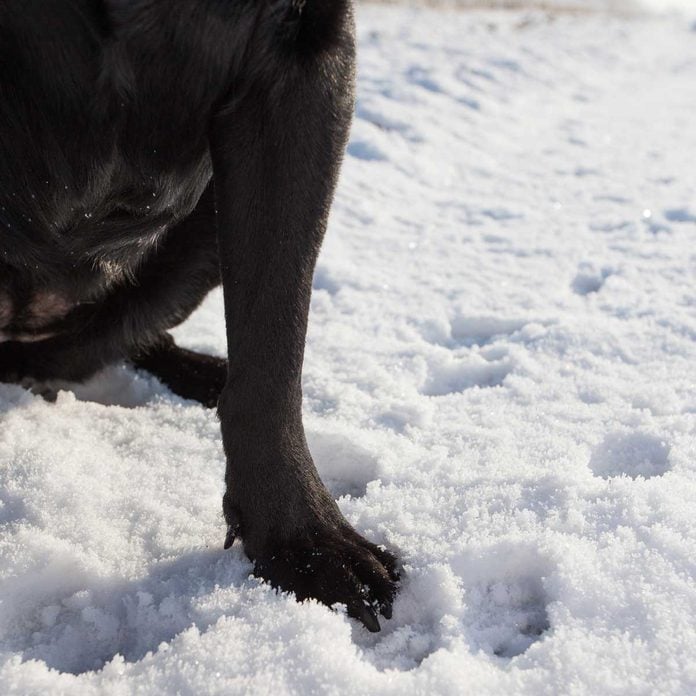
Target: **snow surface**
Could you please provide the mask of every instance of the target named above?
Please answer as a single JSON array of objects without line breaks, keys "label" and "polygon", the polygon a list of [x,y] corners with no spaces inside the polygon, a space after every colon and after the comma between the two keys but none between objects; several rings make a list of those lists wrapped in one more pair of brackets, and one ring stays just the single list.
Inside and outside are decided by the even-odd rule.
[{"label": "snow surface", "polygon": [[[224,553],[220,503],[224,465],[215,413],[174,397],[147,375],[118,366],[49,404],[15,386],[0,385],[0,693],[5,694],[212,694],[253,693],[450,694],[692,694],[696,692],[696,197],[696,127],[696,36],[692,17],[637,19],[521,13],[453,13],[362,7],[359,12],[360,70],[357,118],[326,244],[317,269],[305,372],[306,426],[317,464],[346,515],[362,533],[399,551],[406,573],[392,619],[374,636],[341,614],[313,603],[300,605],[249,578],[250,565],[238,545]],[[176,334],[186,346],[224,353],[221,294],[215,293]]]}]

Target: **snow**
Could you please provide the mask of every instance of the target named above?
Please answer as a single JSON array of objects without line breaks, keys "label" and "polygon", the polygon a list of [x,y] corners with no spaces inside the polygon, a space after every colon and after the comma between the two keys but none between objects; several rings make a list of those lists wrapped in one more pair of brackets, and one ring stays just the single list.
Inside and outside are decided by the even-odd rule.
[{"label": "snow", "polygon": [[[696,293],[695,104],[696,15],[626,16],[439,11],[360,6],[360,69],[357,117],[326,243],[316,273],[304,382],[306,426],[318,467],[347,517],[365,535],[398,551],[406,572],[392,620],[372,635],[337,611],[276,594],[253,578],[239,545],[223,552],[224,527],[220,511],[224,465],[215,413],[176,398],[148,375],[117,366],[48,403],[16,386],[0,385],[0,689],[3,694],[210,694],[253,693],[450,694],[691,694],[696,692]],[[223,355],[226,344],[219,291],[176,334],[182,344]]]}]

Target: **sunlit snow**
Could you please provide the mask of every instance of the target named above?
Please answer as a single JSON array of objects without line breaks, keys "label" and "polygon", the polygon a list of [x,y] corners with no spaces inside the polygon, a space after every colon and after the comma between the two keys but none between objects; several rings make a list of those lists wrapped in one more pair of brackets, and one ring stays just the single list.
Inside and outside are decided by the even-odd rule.
[{"label": "sunlit snow", "polygon": [[[221,501],[224,465],[215,413],[176,398],[149,376],[118,366],[48,403],[15,386],[0,385],[0,693],[5,694],[232,694],[237,693],[464,694],[692,694],[696,692],[696,36],[693,15],[633,16],[585,13],[424,11],[362,5],[358,14],[360,55],[357,115],[327,238],[315,278],[304,382],[306,428],[318,467],[346,516],[362,534],[399,552],[406,572],[392,618],[377,635],[321,605],[296,603],[249,578],[250,565],[238,544],[225,553]],[[189,348],[225,353],[221,294],[216,291],[176,335]]]}]

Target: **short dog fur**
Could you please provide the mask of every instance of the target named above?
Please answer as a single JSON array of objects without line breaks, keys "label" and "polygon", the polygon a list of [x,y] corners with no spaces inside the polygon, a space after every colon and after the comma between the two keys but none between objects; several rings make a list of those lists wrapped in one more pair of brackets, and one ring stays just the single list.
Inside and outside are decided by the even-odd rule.
[{"label": "short dog fur", "polygon": [[[154,373],[176,393],[218,408],[227,463],[223,509],[228,526],[226,548],[239,535],[258,575],[301,599],[315,598],[329,605],[341,603],[370,630],[379,630],[378,612],[389,618],[398,580],[394,555],[362,538],[347,522],[317,475],[302,426],[301,372],[313,270],[322,239],[353,108],[354,44],[351,0],[3,0],[0,4],[0,381],[84,380],[108,364],[123,360]],[[167,331],[185,319],[220,281],[224,287],[228,361],[178,348]]]}]

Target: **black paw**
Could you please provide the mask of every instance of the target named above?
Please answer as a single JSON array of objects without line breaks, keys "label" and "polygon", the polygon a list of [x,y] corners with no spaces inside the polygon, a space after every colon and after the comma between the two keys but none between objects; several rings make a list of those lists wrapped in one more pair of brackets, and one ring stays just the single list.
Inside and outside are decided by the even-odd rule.
[{"label": "black paw", "polygon": [[184,398],[197,401],[208,408],[215,408],[227,377],[227,361],[221,358],[192,351],[177,346],[170,334],[163,334],[155,344],[130,358],[131,363],[137,368],[146,370],[155,376],[176,394]]},{"label": "black paw", "polygon": [[[395,556],[367,541],[349,527],[338,530],[320,530],[308,539],[290,544],[255,559],[254,575],[270,582],[273,587],[294,593],[299,601],[311,598],[318,600],[327,605],[346,604],[348,616],[359,620],[372,633],[380,630],[378,614],[391,619],[393,601],[396,595],[399,576],[396,568],[397,562]],[[229,529],[227,543],[233,538],[233,532]]]},{"label": "black paw", "polygon": [[30,378],[24,378],[19,382],[21,386],[36,396],[41,396],[46,402],[53,403],[57,401],[58,394],[57,390],[45,383],[34,380]]}]

